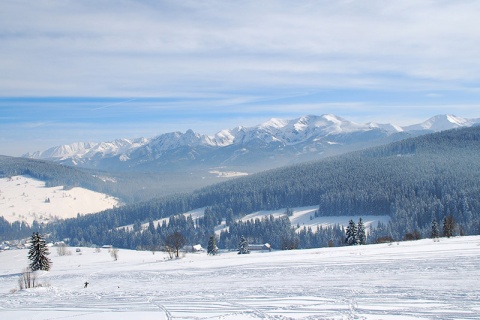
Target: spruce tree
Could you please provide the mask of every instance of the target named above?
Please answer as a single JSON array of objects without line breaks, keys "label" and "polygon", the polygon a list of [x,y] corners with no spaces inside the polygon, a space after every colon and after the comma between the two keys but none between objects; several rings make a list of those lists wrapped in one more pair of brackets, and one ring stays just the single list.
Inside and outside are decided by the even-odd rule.
[{"label": "spruce tree", "polygon": [[248,242],[244,236],[242,234],[238,247],[238,254],[248,254],[250,253],[249,249],[249,245]]},{"label": "spruce tree", "polygon": [[452,215],[449,216],[445,216],[443,222],[443,236],[447,237],[448,238],[452,237],[454,234],[455,223]]},{"label": "spruce tree", "polygon": [[218,252],[218,248],[216,244],[216,241],[215,236],[211,236],[208,243],[207,250],[207,254],[210,255],[216,255]]},{"label": "spruce tree", "polygon": [[345,243],[348,245],[355,245],[358,243],[357,236],[357,227],[354,221],[350,219],[349,224],[346,229],[346,234]]},{"label": "spruce tree", "polygon": [[366,243],[366,233],[364,224],[362,218],[360,217],[359,219],[357,231],[357,238],[358,244],[363,245],[367,244]]},{"label": "spruce tree", "polygon": [[434,218],[432,222],[431,233],[431,238],[435,239],[439,238],[439,228],[438,223],[435,218]]},{"label": "spruce tree", "polygon": [[30,242],[30,248],[28,254],[28,258],[30,262],[29,268],[33,271],[41,270],[48,271],[51,266],[51,261],[47,256],[50,254],[45,242],[41,235],[37,232],[32,234]]}]

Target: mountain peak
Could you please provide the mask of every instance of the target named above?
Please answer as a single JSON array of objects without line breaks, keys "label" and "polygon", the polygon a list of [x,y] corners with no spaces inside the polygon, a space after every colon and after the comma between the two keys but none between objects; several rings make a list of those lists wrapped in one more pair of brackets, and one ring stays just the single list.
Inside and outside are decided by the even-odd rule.
[{"label": "mountain peak", "polygon": [[422,123],[410,126],[404,127],[404,130],[409,131],[417,131],[422,130],[435,131],[433,132],[447,130],[467,126],[471,126],[472,122],[464,118],[460,117],[450,114],[441,114],[430,118]]},{"label": "mountain peak", "polygon": [[24,155],[23,157],[52,160],[63,163],[87,166],[105,166],[116,165],[116,161],[129,162],[128,167],[160,160],[175,162],[179,159],[196,159],[200,153],[206,163],[222,165],[234,162],[238,164],[245,165],[240,158],[246,153],[250,158],[248,164],[253,166],[255,157],[265,158],[267,162],[280,161],[299,161],[304,158],[313,159],[341,150],[354,150],[356,145],[377,144],[388,140],[390,136],[403,131],[421,133],[435,132],[460,127],[471,126],[476,123],[480,123],[480,119],[465,119],[451,114],[437,115],[421,123],[403,128],[392,124],[380,124],[371,122],[364,124],[355,123],[333,114],[324,114],[320,116],[308,115],[289,120],[273,118],[259,125],[251,127],[238,127],[220,131],[212,136],[197,133],[190,129],[185,132],[175,132],[165,133],[153,138],[119,139],[109,142],[94,143],[82,142],[54,147],[42,152]]},{"label": "mountain peak", "polygon": [[282,119],[276,118],[271,118],[271,119],[261,124],[259,127],[264,128],[274,128],[279,129],[285,127],[288,123],[288,121]]}]

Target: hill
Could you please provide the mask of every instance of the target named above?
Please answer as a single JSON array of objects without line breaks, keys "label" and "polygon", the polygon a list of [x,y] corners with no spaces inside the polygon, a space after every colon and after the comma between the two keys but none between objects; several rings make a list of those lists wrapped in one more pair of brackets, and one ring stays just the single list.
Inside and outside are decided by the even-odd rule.
[{"label": "hill", "polygon": [[[442,239],[438,242],[427,240],[365,246],[257,253],[238,255],[234,252],[225,252],[215,256],[208,256],[204,253],[188,254],[183,259],[169,260],[160,252],[120,250],[118,260],[114,261],[106,249],[82,248],[78,254],[73,247],[71,256],[57,256],[55,248],[51,248],[52,270],[38,274],[38,283],[48,286],[17,291],[19,274],[27,263],[27,250],[19,250],[0,252],[0,313],[3,319],[32,319],[73,318],[82,320],[99,319],[226,319],[230,320],[249,319],[399,319],[477,319],[480,312],[477,281],[471,281],[480,277],[479,236]],[[84,282],[89,282],[88,288],[84,288]]]},{"label": "hill", "polygon": [[54,220],[75,217],[79,214],[84,214],[93,213],[105,210],[121,204],[116,198],[80,187],[66,189],[62,186],[50,187],[45,187],[45,182],[30,177],[20,176],[13,176],[8,178],[0,178],[0,212],[5,219],[10,222],[19,221],[23,221],[31,225],[35,221],[38,223],[47,223]]},{"label": "hill", "polygon": [[177,172],[144,173],[140,172],[132,173],[96,170],[79,167],[74,167],[47,160],[30,159],[21,157],[0,156],[0,178],[6,178],[14,176],[28,176],[45,182],[45,187],[52,187],[63,186],[66,190],[75,187],[80,187],[119,198],[126,203],[131,203],[143,201],[153,198],[179,193],[190,192],[201,187],[234,177],[234,173],[229,174],[222,171],[217,174],[205,174],[191,171]]},{"label": "hill", "polygon": [[[368,215],[389,216],[391,220],[388,225],[379,225],[371,235],[370,242],[383,235],[401,240],[407,233],[418,233],[424,237],[430,235],[432,220],[440,222],[447,216],[452,216],[456,223],[456,234],[477,234],[480,229],[479,215],[480,201],[477,196],[480,192],[480,126],[431,134],[409,139],[387,145],[311,163],[302,164],[269,171],[203,188],[190,194],[164,198],[106,211],[99,214],[66,221],[51,227],[57,236],[99,244],[111,243],[119,247],[133,248],[153,245],[174,228],[182,230],[190,241],[205,244],[217,226],[223,223],[230,227],[230,231],[220,236],[220,244],[226,248],[235,247],[241,232],[255,240],[274,244],[279,248],[285,246],[285,242],[296,241],[300,247],[326,246],[331,240],[336,245],[343,243],[344,231],[340,228],[329,230],[307,230],[297,236],[292,234],[291,221],[286,217],[278,219],[267,218],[244,223],[237,220],[245,215],[260,210],[275,210],[306,206],[319,206],[314,216],[364,216]],[[185,217],[170,218],[168,226],[153,225],[154,220],[173,216],[198,208],[205,208],[204,216],[194,221]],[[121,230],[106,232],[132,223],[137,226],[132,232]],[[151,222],[148,232],[139,232],[142,222]]]}]

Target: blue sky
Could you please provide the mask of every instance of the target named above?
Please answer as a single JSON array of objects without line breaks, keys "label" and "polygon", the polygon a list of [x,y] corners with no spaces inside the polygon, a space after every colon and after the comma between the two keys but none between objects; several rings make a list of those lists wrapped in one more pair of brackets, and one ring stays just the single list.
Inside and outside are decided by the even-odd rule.
[{"label": "blue sky", "polygon": [[390,122],[402,125],[417,123],[437,114],[449,113],[468,118],[480,118],[480,31],[477,25],[480,14],[480,2],[456,0],[448,1],[356,1],[352,0],[300,1],[173,1],[0,1],[0,154],[17,155],[75,141],[107,141],[117,138],[151,137],[166,132],[192,130],[210,135],[222,129],[255,125],[274,117],[289,119],[308,114],[332,113],[357,122]]}]

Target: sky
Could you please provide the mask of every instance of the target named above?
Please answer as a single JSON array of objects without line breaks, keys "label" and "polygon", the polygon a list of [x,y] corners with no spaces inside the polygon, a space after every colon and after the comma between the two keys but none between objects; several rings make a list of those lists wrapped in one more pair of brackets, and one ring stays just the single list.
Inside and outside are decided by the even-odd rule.
[{"label": "sky", "polygon": [[305,115],[334,114],[359,123],[374,122],[407,125],[422,122],[437,114],[452,114],[467,118],[480,118],[480,29],[478,25],[480,2],[467,0],[421,1],[417,0],[367,1],[344,0],[292,1],[153,0],[89,1],[41,1],[0,1],[0,154],[13,156],[79,141],[101,142],[122,138],[153,137],[166,132],[193,130],[205,135],[240,126],[253,126],[273,118],[292,119]]}]

